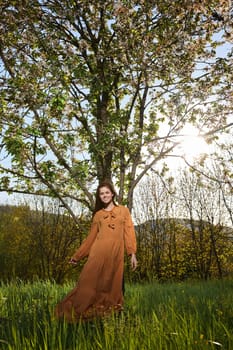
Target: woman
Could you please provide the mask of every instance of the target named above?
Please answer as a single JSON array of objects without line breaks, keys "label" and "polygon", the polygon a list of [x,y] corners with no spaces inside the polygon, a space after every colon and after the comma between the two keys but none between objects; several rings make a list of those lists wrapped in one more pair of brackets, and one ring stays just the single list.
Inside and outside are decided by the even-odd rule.
[{"label": "woman", "polygon": [[128,255],[131,256],[131,266],[134,271],[137,267],[136,250],[136,241],[134,228],[129,210],[126,207],[116,204],[114,200],[116,193],[111,183],[107,182],[103,182],[98,186],[96,194],[96,204],[91,227],[88,235],[79,248],[71,258],[70,263],[75,264],[84,257],[88,256],[88,259],[80,275],[79,280],[75,288],[56,306],[55,313],[57,318],[63,318],[69,322],[75,322],[81,319],[87,320],[95,317],[107,315],[114,311],[118,311],[122,310],[123,301],[122,286],[124,259],[124,246]]}]

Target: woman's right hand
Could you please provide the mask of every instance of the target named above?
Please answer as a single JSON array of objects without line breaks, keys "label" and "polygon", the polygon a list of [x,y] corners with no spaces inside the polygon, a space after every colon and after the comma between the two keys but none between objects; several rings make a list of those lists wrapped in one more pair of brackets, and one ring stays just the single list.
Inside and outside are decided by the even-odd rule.
[{"label": "woman's right hand", "polygon": [[69,262],[71,264],[76,265],[77,263],[77,261],[75,259],[71,258]]}]

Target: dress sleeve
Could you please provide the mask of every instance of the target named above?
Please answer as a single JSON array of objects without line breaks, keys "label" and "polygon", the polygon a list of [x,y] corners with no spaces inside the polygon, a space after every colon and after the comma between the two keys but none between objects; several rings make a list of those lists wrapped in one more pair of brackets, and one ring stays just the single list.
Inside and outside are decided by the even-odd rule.
[{"label": "dress sleeve", "polygon": [[135,254],[136,252],[136,238],[134,226],[132,220],[131,215],[128,209],[129,208],[125,208],[126,212],[125,214],[124,231],[124,238],[126,250],[127,254],[130,255],[133,253]]},{"label": "dress sleeve", "polygon": [[91,227],[89,231],[88,236],[83,241],[81,244],[81,245],[76,251],[72,257],[74,260],[78,261],[85,257],[89,254],[91,247],[95,240],[98,232],[98,224],[94,217],[93,221],[92,222]]}]

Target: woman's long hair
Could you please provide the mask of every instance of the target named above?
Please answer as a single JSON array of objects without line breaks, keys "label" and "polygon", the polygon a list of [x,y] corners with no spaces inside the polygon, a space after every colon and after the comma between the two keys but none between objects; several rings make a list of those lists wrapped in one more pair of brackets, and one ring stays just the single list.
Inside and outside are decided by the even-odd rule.
[{"label": "woman's long hair", "polygon": [[116,201],[115,203],[116,192],[113,185],[110,181],[106,180],[100,183],[97,188],[96,193],[95,207],[93,212],[93,216],[98,211],[104,208],[104,204],[100,199],[99,193],[101,188],[103,187],[107,187],[112,193],[113,195],[112,199],[115,206],[117,206]]}]

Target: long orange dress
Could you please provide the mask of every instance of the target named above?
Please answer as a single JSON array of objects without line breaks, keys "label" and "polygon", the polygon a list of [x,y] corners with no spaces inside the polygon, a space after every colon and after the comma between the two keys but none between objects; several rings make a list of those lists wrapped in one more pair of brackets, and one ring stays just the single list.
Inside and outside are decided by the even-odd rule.
[{"label": "long orange dress", "polygon": [[136,240],[134,227],[129,210],[125,207],[120,205],[114,207],[111,211],[99,210],[94,216],[88,236],[83,242],[72,258],[78,261],[84,257],[88,256],[88,260],[84,266],[76,286],[55,308],[55,317],[62,318],[69,322],[76,322],[81,319],[91,319],[98,316],[104,316],[114,311],[122,310],[123,302],[122,284],[124,263],[124,247],[128,255],[136,252]]}]

